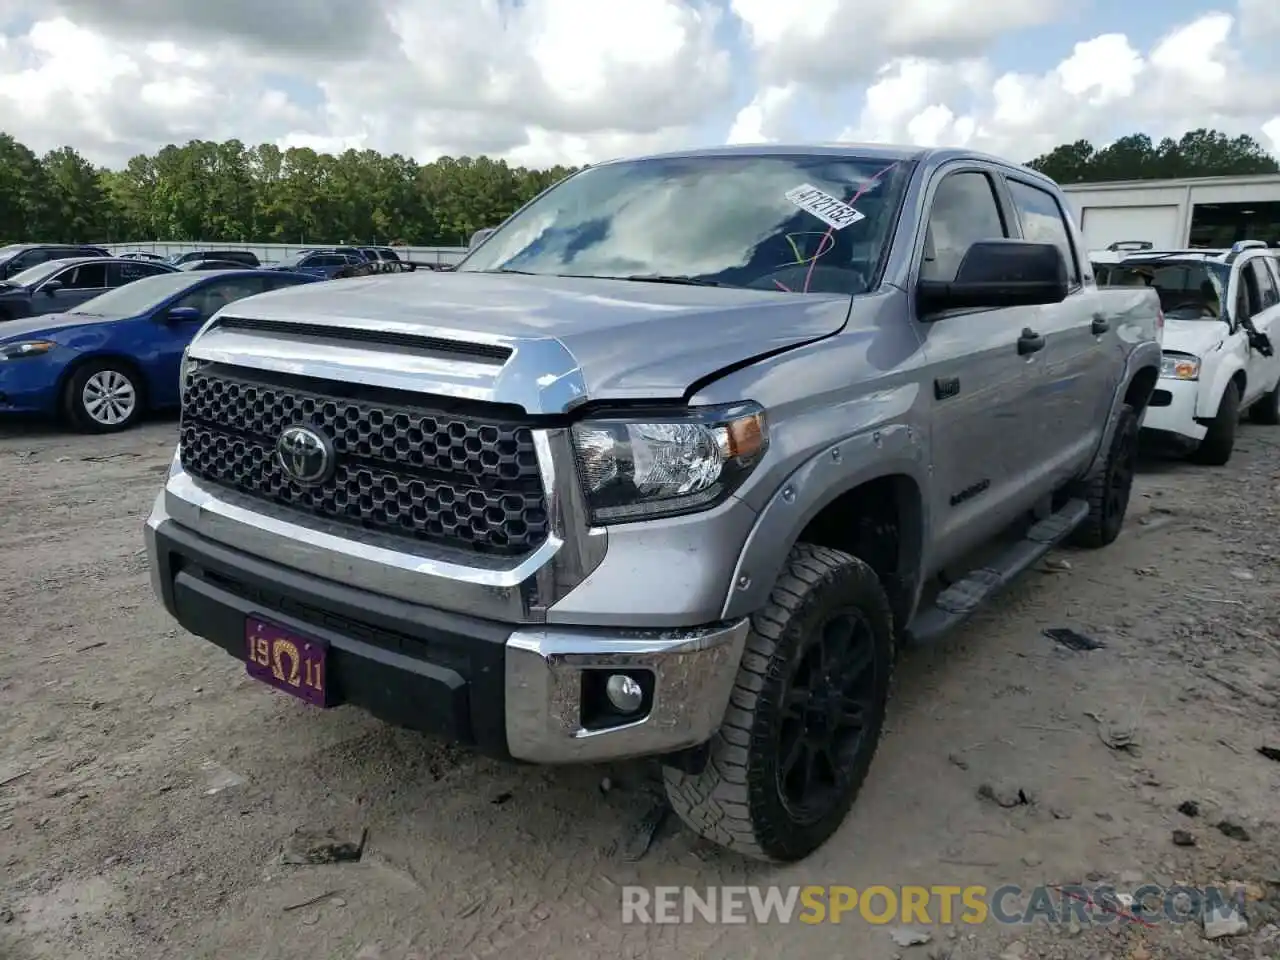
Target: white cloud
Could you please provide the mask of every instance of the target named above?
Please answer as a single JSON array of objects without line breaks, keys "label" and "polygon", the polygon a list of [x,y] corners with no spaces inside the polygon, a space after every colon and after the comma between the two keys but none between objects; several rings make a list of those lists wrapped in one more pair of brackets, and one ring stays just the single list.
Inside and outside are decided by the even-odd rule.
[{"label": "white cloud", "polygon": [[1241,33],[1246,42],[1270,45],[1280,38],[1280,5],[1273,0],[1240,0],[1239,5]]},{"label": "white cloud", "polygon": [[1123,133],[1142,131],[1154,136],[1177,135],[1197,127],[1216,127],[1232,134],[1245,132],[1265,139],[1280,128],[1280,74],[1262,78],[1249,69],[1233,43],[1235,21],[1230,14],[1211,13],[1169,30],[1144,56],[1124,35],[1111,32],[1076,44],[1067,59],[1041,74],[1007,72],[993,77],[985,61],[958,62],[899,57],[882,67],[866,94],[858,123],[843,129],[838,139],[976,147],[1019,160],[1029,159],[1063,143],[1083,138],[1100,145]]},{"label": "white cloud", "polygon": [[996,38],[1023,28],[1049,22],[1066,6],[1066,0],[982,0],[980,8],[971,0],[896,0],[891,4],[870,3],[865,0],[813,0],[795,7],[776,0],[729,0],[732,9],[744,23],[750,42],[758,57],[762,79],[772,84],[795,80],[831,89],[871,75],[888,59],[900,56],[929,56],[945,59],[970,57],[985,52]]},{"label": "white cloud", "polygon": [[237,139],[335,151],[370,148],[428,160],[442,154],[485,153],[529,165],[571,164],[711,142],[848,139],[970,145],[1022,160],[1080,137],[1099,143],[1134,130],[1173,136],[1200,125],[1253,134],[1280,148],[1280,69],[1267,54],[1280,40],[1280,0],[1238,0],[1236,14],[1213,12],[1168,29],[1141,51],[1118,27],[1080,37],[1064,60],[1032,72],[1008,71],[995,57],[1021,29],[1053,22],[1058,35],[1091,23],[1065,0],[910,0],[874,7],[865,0],[812,0],[794,7],[771,0],[435,0],[351,6],[350,0],[273,0],[271,17],[249,0],[7,0],[0,40],[0,127],[39,151],[70,143],[96,161],[113,163],[185,139]]},{"label": "white cloud", "polygon": [[750,102],[738,112],[726,138],[728,144],[747,144],[768,142],[781,136],[779,125],[796,98],[798,91],[797,85],[793,83],[782,86],[767,86],[761,89]]},{"label": "white cloud", "polygon": [[1270,141],[1268,145],[1271,152],[1280,157],[1280,114],[1262,125],[1261,129],[1264,136],[1265,140]]},{"label": "white cloud", "polygon": [[0,44],[0,112],[4,128],[40,151],[69,141],[95,159],[118,162],[135,152],[154,149],[176,135],[333,148],[368,146],[429,159],[442,153],[491,153],[538,163],[572,162],[691,142],[691,129],[730,104],[730,56],[716,40],[723,12],[709,0],[629,0],[624,4],[602,4],[595,0],[440,0],[354,8],[338,0],[308,0],[300,28],[285,39],[278,28],[282,6],[298,6],[303,0],[279,0],[269,18],[243,0],[209,4],[199,0],[49,0],[27,31]]}]

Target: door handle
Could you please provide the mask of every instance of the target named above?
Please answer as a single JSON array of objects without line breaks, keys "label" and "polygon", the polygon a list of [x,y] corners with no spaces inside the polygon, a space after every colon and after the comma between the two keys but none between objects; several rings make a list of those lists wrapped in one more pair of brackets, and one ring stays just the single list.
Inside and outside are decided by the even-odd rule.
[{"label": "door handle", "polygon": [[1042,350],[1045,346],[1046,342],[1044,336],[1039,334],[1028,328],[1024,328],[1022,333],[1017,342],[1017,350],[1019,355],[1028,355]]},{"label": "door handle", "polygon": [[1106,333],[1110,328],[1109,320],[1102,313],[1094,313],[1092,317],[1092,334],[1099,335]]}]

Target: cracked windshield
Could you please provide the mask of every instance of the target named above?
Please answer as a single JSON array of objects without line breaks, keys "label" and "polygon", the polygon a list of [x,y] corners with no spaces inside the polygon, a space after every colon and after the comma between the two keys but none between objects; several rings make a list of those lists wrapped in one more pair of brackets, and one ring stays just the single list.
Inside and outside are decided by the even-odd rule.
[{"label": "cracked windshield", "polygon": [[1106,287],[1121,287],[1154,288],[1159,296],[1166,317],[1189,320],[1204,319],[1217,321],[1222,315],[1230,269],[1225,266],[1200,260],[1186,260],[1098,267],[1097,284]]},{"label": "cracked windshield", "polygon": [[560,185],[509,221],[457,269],[461,272],[507,272],[565,276],[618,278],[793,292],[856,294],[869,290],[895,220],[909,166],[878,159],[770,157],[689,157],[608,164],[588,169]]}]

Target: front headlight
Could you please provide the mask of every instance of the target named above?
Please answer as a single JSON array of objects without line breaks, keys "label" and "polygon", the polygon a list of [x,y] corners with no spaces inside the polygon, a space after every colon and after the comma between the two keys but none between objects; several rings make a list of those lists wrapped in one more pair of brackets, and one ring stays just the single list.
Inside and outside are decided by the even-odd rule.
[{"label": "front headlight", "polygon": [[42,355],[56,348],[57,344],[49,341],[25,341],[0,345],[0,360],[13,360],[22,358]]},{"label": "front headlight", "polygon": [[1200,359],[1187,354],[1171,353],[1165,353],[1162,357],[1160,377],[1165,378],[1193,381],[1198,379],[1200,370]]},{"label": "front headlight", "polygon": [[595,524],[608,524],[664,517],[706,509],[722,501],[745,480],[764,454],[769,443],[764,412],[758,405],[752,403],[723,407],[695,409],[674,414],[592,419],[571,428],[578,468]]}]

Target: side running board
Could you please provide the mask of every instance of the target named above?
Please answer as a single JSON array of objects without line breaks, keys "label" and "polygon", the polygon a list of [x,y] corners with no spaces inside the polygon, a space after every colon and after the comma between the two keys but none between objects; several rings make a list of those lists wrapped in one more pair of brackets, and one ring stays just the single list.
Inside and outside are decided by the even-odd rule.
[{"label": "side running board", "polygon": [[932,605],[918,611],[906,631],[908,643],[923,644],[938,640],[957,627],[998,592],[1036,563],[1085,521],[1089,508],[1084,500],[1072,499],[1056,512],[1032,525],[1024,536],[986,566],[973,570],[938,594]]}]

